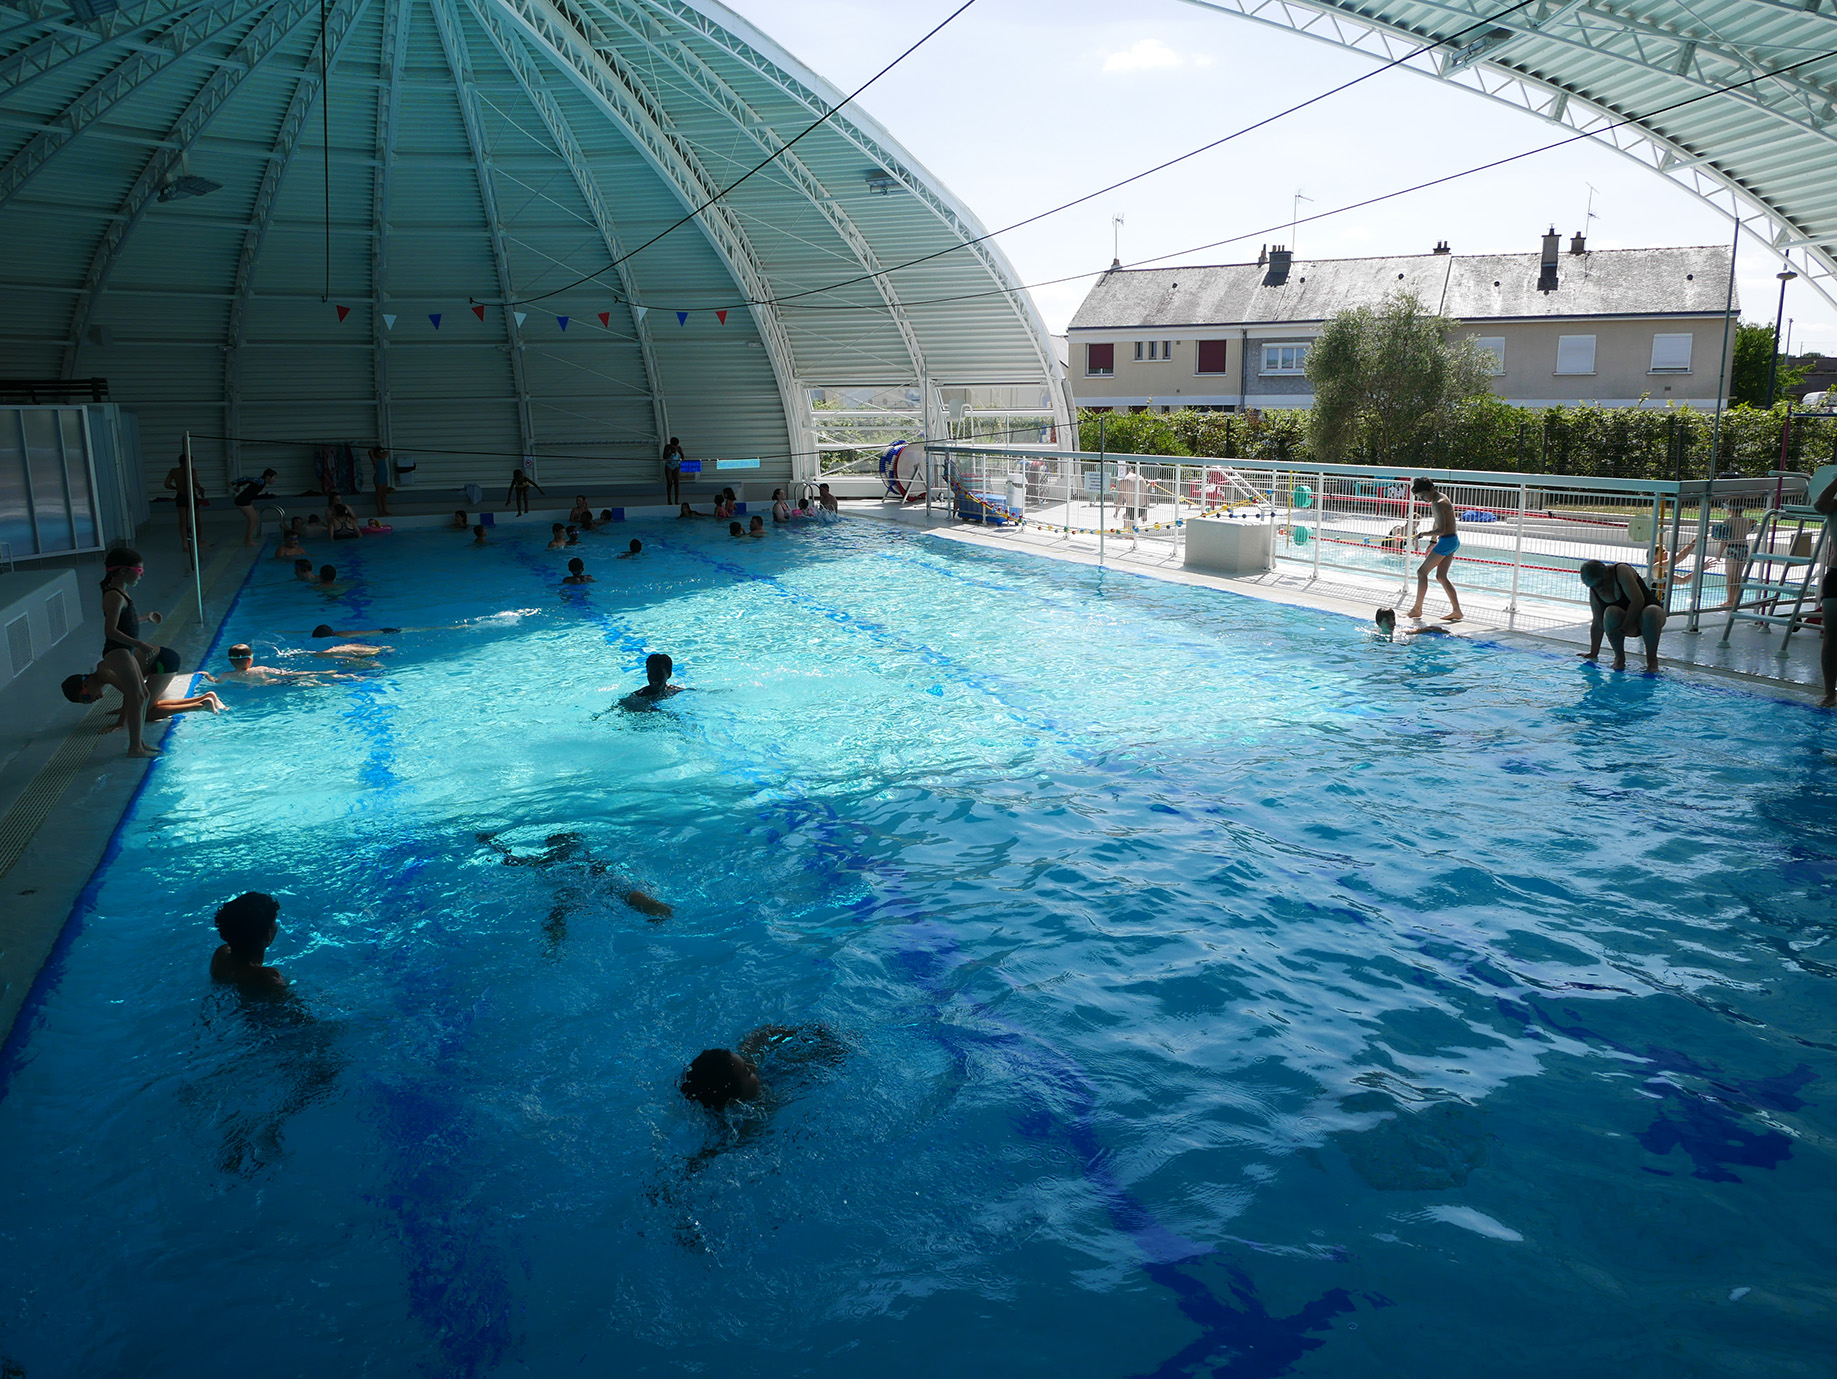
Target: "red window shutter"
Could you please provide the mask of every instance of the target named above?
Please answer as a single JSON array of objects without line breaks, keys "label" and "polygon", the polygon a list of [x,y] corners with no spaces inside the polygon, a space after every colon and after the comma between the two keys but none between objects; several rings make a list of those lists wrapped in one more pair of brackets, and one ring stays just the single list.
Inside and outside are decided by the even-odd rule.
[{"label": "red window shutter", "polygon": [[1112,373],[1114,369],[1114,343],[1098,344],[1092,343],[1087,346],[1087,372],[1093,374],[1101,373],[1105,374]]},{"label": "red window shutter", "polygon": [[1227,342],[1223,340],[1199,340],[1197,344],[1198,355],[1197,374],[1222,374],[1227,371],[1226,358]]}]

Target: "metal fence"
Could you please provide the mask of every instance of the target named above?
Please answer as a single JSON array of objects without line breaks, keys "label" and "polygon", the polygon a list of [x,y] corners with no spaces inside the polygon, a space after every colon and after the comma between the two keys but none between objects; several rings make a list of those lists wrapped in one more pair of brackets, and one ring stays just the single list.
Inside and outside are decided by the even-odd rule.
[{"label": "metal fence", "polygon": [[[1277,461],[1192,459],[949,444],[930,446],[931,500],[950,504],[967,520],[1023,526],[1038,536],[1096,548],[1103,556],[1170,564],[1181,558],[1187,522],[1226,512],[1273,524],[1278,576],[1335,584],[1370,597],[1413,600],[1424,545],[1412,534],[1433,523],[1433,511],[1410,492],[1413,477],[1428,476],[1455,505],[1461,547],[1449,571],[1468,613],[1508,627],[1558,625],[1584,617],[1589,597],[1577,574],[1585,559],[1639,567],[1669,612],[1687,613],[1689,628],[1739,594],[1743,558],[1762,509],[1803,500],[1807,475],[1777,472],[1763,477],[1679,482],[1453,470],[1416,471],[1343,465],[1296,465]],[[1446,606],[1433,580],[1428,606]]]}]

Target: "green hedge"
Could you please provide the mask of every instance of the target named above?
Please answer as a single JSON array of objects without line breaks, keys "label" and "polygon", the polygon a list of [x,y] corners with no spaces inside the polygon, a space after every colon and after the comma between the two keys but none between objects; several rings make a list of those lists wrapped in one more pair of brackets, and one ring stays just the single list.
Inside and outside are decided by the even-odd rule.
[{"label": "green hedge", "polygon": [[[1586,404],[1542,410],[1514,407],[1491,397],[1463,404],[1447,430],[1410,457],[1341,456],[1332,462],[1633,478],[1704,478],[1709,473],[1713,413],[1684,407],[1609,408]],[[1185,410],[1171,413],[1106,413],[1102,419],[1103,448],[1118,453],[1316,462],[1308,438],[1306,409],[1285,409],[1250,415]],[[1740,404],[1724,413],[1717,469],[1759,475],[1778,465],[1787,406],[1783,403],[1770,410]],[[1793,419],[1786,467],[1805,470],[1837,461],[1837,417],[1799,418]],[[1099,413],[1080,412],[1079,450],[1099,450]]]}]

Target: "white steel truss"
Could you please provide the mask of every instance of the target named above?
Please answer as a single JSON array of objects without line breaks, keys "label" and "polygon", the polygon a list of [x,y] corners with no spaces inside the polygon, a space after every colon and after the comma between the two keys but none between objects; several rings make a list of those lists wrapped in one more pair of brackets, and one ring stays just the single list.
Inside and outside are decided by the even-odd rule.
[{"label": "white steel truss", "polygon": [[[1789,63],[1764,59],[1708,29],[1697,35],[1578,0],[1549,0],[1505,18],[1454,48],[1422,50],[1438,36],[1323,0],[1184,0],[1197,7],[1250,20],[1352,51],[1443,81],[1582,134],[1665,178],[1762,239],[1772,251],[1801,250],[1805,282],[1837,306],[1837,255],[1829,239],[1815,234],[1728,167],[1741,161],[1722,149],[1692,149],[1640,120],[1639,111],[1619,108],[1612,91],[1574,92],[1511,65],[1513,48],[1532,39],[1590,53],[1682,85],[1662,106],[1704,92],[1769,121],[1782,132],[1837,145],[1837,89],[1800,74],[1771,72]],[[1789,12],[1823,45],[1837,50],[1837,15],[1821,9],[1818,0],[1744,0],[1745,4]],[[1434,0],[1416,7],[1445,17],[1445,32],[1465,28],[1501,7],[1457,0]],[[1724,90],[1730,84],[1753,81],[1738,91]]]}]

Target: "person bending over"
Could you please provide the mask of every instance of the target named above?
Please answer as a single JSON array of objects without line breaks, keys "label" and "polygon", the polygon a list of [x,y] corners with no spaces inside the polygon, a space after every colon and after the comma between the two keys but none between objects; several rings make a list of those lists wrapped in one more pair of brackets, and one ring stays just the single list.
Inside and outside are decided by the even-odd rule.
[{"label": "person bending over", "polygon": [[568,562],[569,574],[560,582],[564,585],[581,585],[595,582],[594,577],[585,572],[584,561],[577,556]]},{"label": "person bending over", "polygon": [[97,702],[105,689],[112,686],[121,692],[123,703],[117,726],[126,728],[128,736],[127,757],[153,757],[159,752],[144,742],[144,725],[147,713],[147,685],[138,660],[126,648],[106,652],[93,671],[86,675],[71,675],[62,682],[61,691],[70,702],[87,705]]},{"label": "person bending over", "polygon": [[244,547],[252,547],[258,544],[261,523],[258,502],[271,495],[267,493],[267,484],[277,477],[277,471],[269,468],[263,471],[259,479],[242,478],[236,481],[233,491],[233,503],[243,515],[246,525]]},{"label": "person bending over", "polygon": [[1658,654],[1659,641],[1666,619],[1666,612],[1636,568],[1623,562],[1610,565],[1595,559],[1582,562],[1578,572],[1590,595],[1591,617],[1589,650],[1579,655],[1583,660],[1597,660],[1604,632],[1614,651],[1613,670],[1626,669],[1625,641],[1630,632],[1642,637],[1646,650],[1646,670],[1651,673],[1659,671]]},{"label": "person bending over", "polygon": [[1442,587],[1451,605],[1451,612],[1443,616],[1443,621],[1459,622],[1463,616],[1458,597],[1449,577],[1452,559],[1460,544],[1453,504],[1428,477],[1419,477],[1412,482],[1411,491],[1416,497],[1432,505],[1434,525],[1418,535],[1431,538],[1432,542],[1418,570],[1416,601],[1406,617],[1421,619],[1429,579],[1432,573]]},{"label": "person bending over", "polygon": [[506,498],[506,508],[510,508],[514,504],[517,515],[527,515],[529,508],[529,490],[532,488],[546,496],[545,492],[520,465],[519,466],[513,469]]},{"label": "person bending over", "polygon": [[545,549],[550,550],[558,550],[563,548],[567,545],[565,526],[561,523],[553,523],[551,539]]},{"label": "person bending over", "polygon": [[617,557],[619,559],[629,559],[640,555],[643,549],[641,540],[634,538],[630,541],[628,550]]},{"label": "person bending over", "polygon": [[286,990],[287,982],[278,968],[264,965],[265,952],[278,936],[279,901],[266,893],[248,892],[222,905],[215,914],[215,926],[223,942],[213,954],[210,964],[210,976],[214,981],[234,985],[249,993],[277,993]]}]

